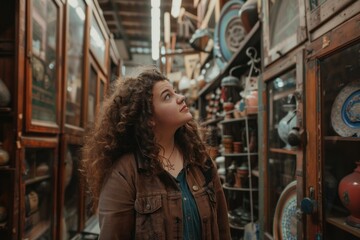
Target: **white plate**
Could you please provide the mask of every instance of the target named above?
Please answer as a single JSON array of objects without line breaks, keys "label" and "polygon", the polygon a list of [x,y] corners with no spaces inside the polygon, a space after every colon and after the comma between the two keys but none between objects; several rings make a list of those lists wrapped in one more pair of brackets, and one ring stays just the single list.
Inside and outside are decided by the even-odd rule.
[{"label": "white plate", "polygon": [[360,137],[360,80],[356,80],[348,84],[340,91],[335,100],[332,106],[331,113],[331,123],[334,130],[338,134],[343,137]]}]

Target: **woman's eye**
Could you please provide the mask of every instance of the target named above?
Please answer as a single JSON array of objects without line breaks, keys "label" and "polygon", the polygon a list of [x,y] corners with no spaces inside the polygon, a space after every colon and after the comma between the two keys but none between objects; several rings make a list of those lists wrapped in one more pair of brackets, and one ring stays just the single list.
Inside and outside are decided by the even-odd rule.
[{"label": "woman's eye", "polygon": [[167,100],[171,99],[170,98],[170,94],[166,94],[164,99]]}]

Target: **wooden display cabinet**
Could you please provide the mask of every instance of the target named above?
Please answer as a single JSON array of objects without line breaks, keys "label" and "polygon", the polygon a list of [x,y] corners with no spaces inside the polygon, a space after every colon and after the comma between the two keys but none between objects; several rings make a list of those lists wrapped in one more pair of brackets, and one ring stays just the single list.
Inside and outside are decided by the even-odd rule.
[{"label": "wooden display cabinet", "polygon": [[263,239],[304,239],[303,225],[304,223],[301,218],[296,217],[297,212],[300,211],[300,202],[303,197],[304,172],[303,165],[305,161],[304,156],[304,122],[303,101],[304,103],[303,91],[304,67],[303,62],[304,56],[302,48],[298,48],[286,57],[279,60],[270,67],[266,68],[262,75],[263,80],[261,87],[263,94],[263,112],[261,113],[263,128],[260,134],[263,136],[261,170],[260,174],[261,188],[260,194],[261,204],[261,226],[260,231]]},{"label": "wooden display cabinet", "polygon": [[60,55],[62,48],[61,42],[63,29],[63,4],[58,0],[52,0],[48,1],[40,0],[27,1],[26,7],[29,14],[27,16],[27,42],[26,81],[26,91],[25,91],[27,106],[25,109],[26,131],[31,132],[43,132],[56,133],[60,132],[60,115],[61,111],[60,102],[61,96],[60,88],[61,80]]},{"label": "wooden display cabinet", "polygon": [[[0,166],[0,239],[66,239],[79,238],[88,224],[94,224],[94,211],[86,211],[85,185],[81,180],[78,170],[82,140],[86,127],[93,122],[94,118],[89,118],[90,108],[94,117],[98,112],[109,85],[110,73],[117,70],[120,63],[119,56],[113,44],[110,55],[109,43],[110,35],[96,1],[84,0],[34,0],[30,1],[16,0],[5,0],[0,9],[0,79],[10,94],[10,100],[0,104],[0,140],[2,147],[9,155],[9,161]],[[96,22],[96,30],[102,34],[103,46],[101,52],[103,60],[99,60],[90,45],[91,20]],[[92,105],[87,103],[92,96]],[[109,58],[111,56],[112,67]]]},{"label": "wooden display cabinet", "polygon": [[[326,31],[344,21],[350,18],[355,15],[360,5],[359,5],[358,1],[354,0],[344,0],[340,1],[336,0],[306,0],[305,3],[306,7],[307,27],[313,38],[319,37],[319,33],[316,33],[316,31],[324,33]],[[330,23],[326,27],[326,23]],[[323,25],[325,28],[321,29]]]},{"label": "wooden display cabinet", "polygon": [[354,172],[360,155],[359,99],[360,83],[360,68],[359,64],[360,42],[359,19],[360,21],[359,7],[355,16],[332,29],[307,46],[307,53],[306,111],[310,113],[306,119],[307,128],[309,145],[306,153],[308,159],[313,159],[307,163],[307,180],[306,189],[312,188],[314,193],[314,199],[317,203],[317,208],[307,216],[308,224],[307,235],[309,239],[319,236],[323,239],[360,239],[360,219],[354,220],[348,217],[354,213],[353,203],[358,210],[359,200],[355,198],[354,194],[359,195],[359,187],[354,192],[350,187],[345,189],[340,187],[345,177]]},{"label": "wooden display cabinet", "polygon": [[22,180],[20,190],[20,205],[22,210],[20,227],[21,237],[31,239],[45,238],[54,239],[56,235],[56,206],[57,192],[58,150],[58,138],[34,138],[22,137],[21,140],[22,153],[21,151],[22,173]]}]

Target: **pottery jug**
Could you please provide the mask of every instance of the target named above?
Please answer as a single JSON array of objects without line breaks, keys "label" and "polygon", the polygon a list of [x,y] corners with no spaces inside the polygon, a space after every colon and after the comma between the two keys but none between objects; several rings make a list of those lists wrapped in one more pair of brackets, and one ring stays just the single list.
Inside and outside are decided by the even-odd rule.
[{"label": "pottery jug", "polygon": [[0,107],[5,107],[9,105],[11,96],[9,91],[7,87],[4,82],[0,79]]},{"label": "pottery jug", "polygon": [[[285,149],[289,149],[294,148],[289,144],[288,140],[289,132],[295,127],[296,127],[297,120],[296,113],[296,104],[291,103],[289,104],[284,104],[283,107],[283,111],[284,109],[287,113],[280,121],[278,125],[278,134],[280,138],[285,144]],[[289,99],[291,98],[293,97],[289,97]]]},{"label": "pottery jug", "polygon": [[356,163],[357,167],[355,168],[354,172],[342,178],[339,184],[338,191],[339,196],[343,205],[350,211],[350,215],[346,219],[346,223],[354,227],[360,228],[360,173],[360,161]]}]

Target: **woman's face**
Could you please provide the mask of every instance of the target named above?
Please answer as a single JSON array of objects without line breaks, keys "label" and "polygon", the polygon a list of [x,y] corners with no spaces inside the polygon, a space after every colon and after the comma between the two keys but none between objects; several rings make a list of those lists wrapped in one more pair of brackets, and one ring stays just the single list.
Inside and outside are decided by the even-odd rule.
[{"label": "woman's face", "polygon": [[176,93],[173,87],[169,81],[165,80],[156,82],[153,88],[153,100],[154,114],[153,119],[156,127],[161,127],[173,129],[175,130],[183,125],[192,119],[192,115],[189,110],[185,102],[185,97],[182,95]]}]

